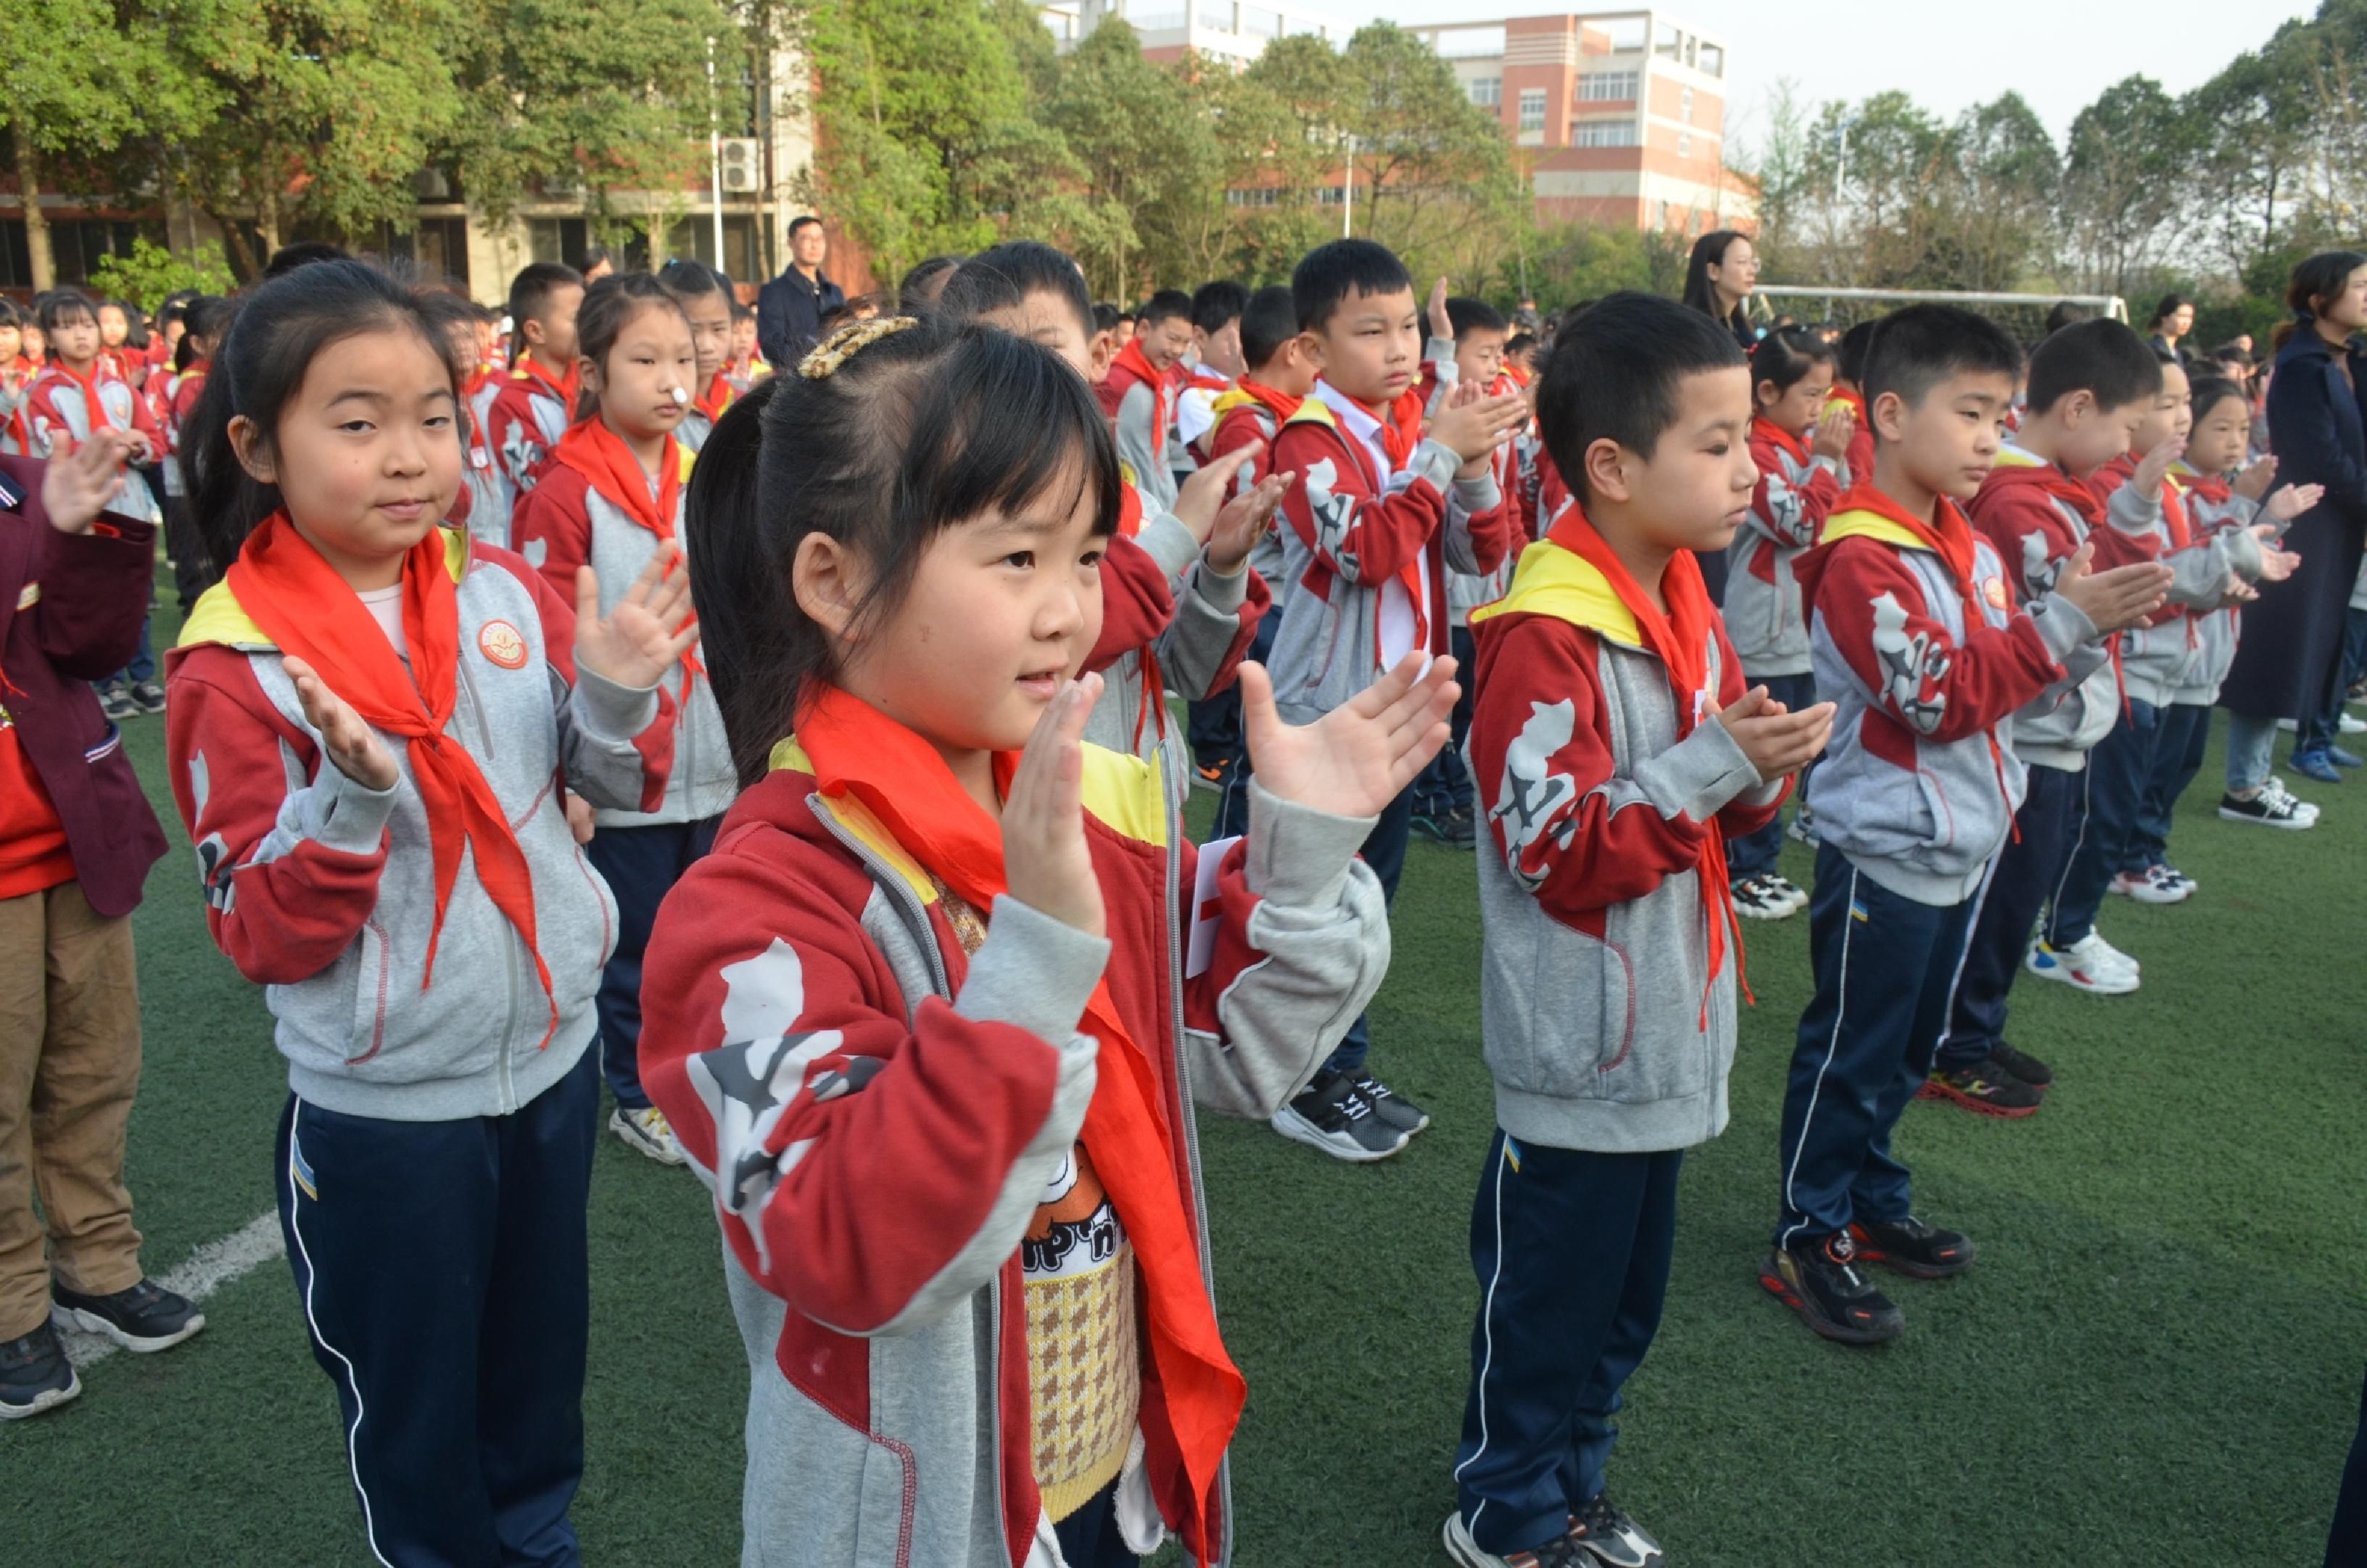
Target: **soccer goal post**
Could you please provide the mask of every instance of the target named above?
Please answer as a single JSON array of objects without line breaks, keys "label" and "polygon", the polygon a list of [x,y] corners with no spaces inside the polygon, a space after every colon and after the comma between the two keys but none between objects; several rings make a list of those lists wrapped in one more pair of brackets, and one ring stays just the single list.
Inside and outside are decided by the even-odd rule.
[{"label": "soccer goal post", "polygon": [[1988,313],[2027,342],[2043,335],[2045,316],[2058,305],[2068,304],[2093,315],[2127,322],[2126,304],[2121,296],[1865,289],[1811,285],[1761,284],[1751,298],[1768,316],[1789,312],[1808,326],[1829,322],[1844,327],[1908,303],[1933,302],[1956,305]]}]

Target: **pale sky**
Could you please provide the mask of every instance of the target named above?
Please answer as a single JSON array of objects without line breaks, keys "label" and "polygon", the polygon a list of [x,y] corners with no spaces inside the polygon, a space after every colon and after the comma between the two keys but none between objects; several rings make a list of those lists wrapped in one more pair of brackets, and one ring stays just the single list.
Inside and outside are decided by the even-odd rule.
[{"label": "pale sky", "polygon": [[[2262,44],[2282,20],[2315,13],[2315,0],[1985,0],[1976,4],[1911,6],[1897,0],[1681,0],[1667,15],[1727,42],[1732,53],[1728,136],[1754,144],[1764,132],[1763,97],[1778,79],[1789,76],[1810,105],[1836,97],[1855,99],[1896,86],[1946,117],[2010,87],[2021,91],[2060,141],[2074,116],[2106,86],[2132,74],[2149,74],[2174,95],[2200,85],[2237,53]],[[1497,9],[1486,0],[1303,0],[1308,7],[1355,24],[1381,17],[1412,25],[1557,13],[1561,6],[1525,0]],[[1575,14],[1614,8],[1599,2],[1567,6]]]}]

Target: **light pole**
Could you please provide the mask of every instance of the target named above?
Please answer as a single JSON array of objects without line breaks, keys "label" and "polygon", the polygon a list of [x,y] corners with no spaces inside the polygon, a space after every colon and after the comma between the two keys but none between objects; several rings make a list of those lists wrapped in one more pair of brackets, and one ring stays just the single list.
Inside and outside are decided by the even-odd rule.
[{"label": "light pole", "polygon": [[716,81],[715,40],[711,35],[707,38],[707,74],[709,92],[710,145],[710,191],[714,267],[721,271],[724,260],[724,223],[722,198],[719,117]]}]

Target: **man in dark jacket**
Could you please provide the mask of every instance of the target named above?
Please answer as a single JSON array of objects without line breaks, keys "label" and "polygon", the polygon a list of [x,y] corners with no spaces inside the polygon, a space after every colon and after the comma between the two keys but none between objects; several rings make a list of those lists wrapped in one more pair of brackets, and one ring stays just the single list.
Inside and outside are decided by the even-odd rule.
[{"label": "man in dark jacket", "polygon": [[808,214],[791,222],[788,237],[793,265],[760,290],[757,301],[759,350],[776,373],[788,374],[821,337],[821,321],[846,302],[843,290],[821,272],[829,246],[821,219]]},{"label": "man in dark jacket", "polygon": [[141,1069],[140,1014],[130,915],[166,841],[90,683],[120,666],[139,639],[156,560],[153,525],[103,510],[115,492],[127,437],[106,430],[55,463],[0,455],[0,1420],[31,1415],[76,1397],[81,1388],[52,1323],[77,1325],[134,1351],[164,1350],[204,1327],[194,1305],[144,1278],[124,1174],[127,1125]]}]

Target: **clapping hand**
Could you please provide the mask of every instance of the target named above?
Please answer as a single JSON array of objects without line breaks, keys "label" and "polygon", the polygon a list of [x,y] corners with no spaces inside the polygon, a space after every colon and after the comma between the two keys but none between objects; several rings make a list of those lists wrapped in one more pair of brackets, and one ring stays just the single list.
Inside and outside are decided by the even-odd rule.
[{"label": "clapping hand", "polygon": [[133,445],[128,434],[107,426],[94,433],[90,439],[44,465],[41,490],[42,505],[51,526],[62,534],[76,535],[90,533],[97,517],[124,487],[122,465]]},{"label": "clapping hand", "polygon": [[2163,602],[2174,574],[2170,567],[2156,562],[2140,562],[2100,573],[2090,571],[2094,551],[2093,543],[2085,543],[2064,563],[2055,584],[2053,594],[2081,610],[2100,632],[2112,632],[2144,623]]},{"label": "clapping hand", "polygon": [[1755,686],[1717,715],[1718,722],[1742,750],[1763,782],[1794,773],[1822,754],[1829,739],[1836,709],[1832,702],[1818,703],[1795,712],[1771,698],[1767,687]]},{"label": "clapping hand", "polygon": [[2240,470],[2232,483],[2233,493],[2248,500],[2258,501],[2268,493],[2278,467],[2278,459],[2271,454],[2265,455]]},{"label": "clapping hand", "polygon": [[671,540],[660,544],[627,594],[604,619],[599,612],[599,589],[595,571],[588,565],[577,569],[575,664],[621,687],[642,689],[653,687],[698,639],[680,545]]},{"label": "clapping hand", "polygon": [[2262,506],[2263,511],[2279,524],[2287,523],[2316,506],[2324,496],[2325,486],[2314,483],[2302,485],[2287,484],[2268,496]]},{"label": "clapping hand", "polygon": [[1105,934],[1104,906],[1085,836],[1082,801],[1082,728],[1104,686],[1100,675],[1090,674],[1063,685],[1046,708],[1023,751],[1002,804],[1002,825],[1007,892],[1036,912],[1096,937]]},{"label": "clapping hand", "polygon": [[1240,671],[1243,726],[1252,769],[1259,783],[1279,799],[1342,817],[1376,816],[1427,765],[1449,739],[1448,717],[1461,690],[1453,679],[1456,661],[1442,656],[1423,674],[1422,654],[1411,652],[1363,693],[1308,725],[1289,725],[1277,713],[1270,675],[1261,664],[1244,663]]},{"label": "clapping hand", "polygon": [[2158,504],[2171,466],[2182,456],[2185,443],[2182,438],[2172,438],[2159,443],[2136,464],[2130,482],[2132,489],[2138,494]]},{"label": "clapping hand", "polygon": [[290,653],[282,656],[282,668],[295,688],[305,720],[319,734],[328,760],[342,773],[371,791],[391,790],[399,777],[396,761],[379,735],[346,701],[330,689],[306,660]]},{"label": "clapping hand", "polygon": [[1273,526],[1274,515],[1297,477],[1295,472],[1270,475],[1229,503],[1218,515],[1205,550],[1209,562],[1218,572],[1229,575],[1240,569],[1256,545]]}]

